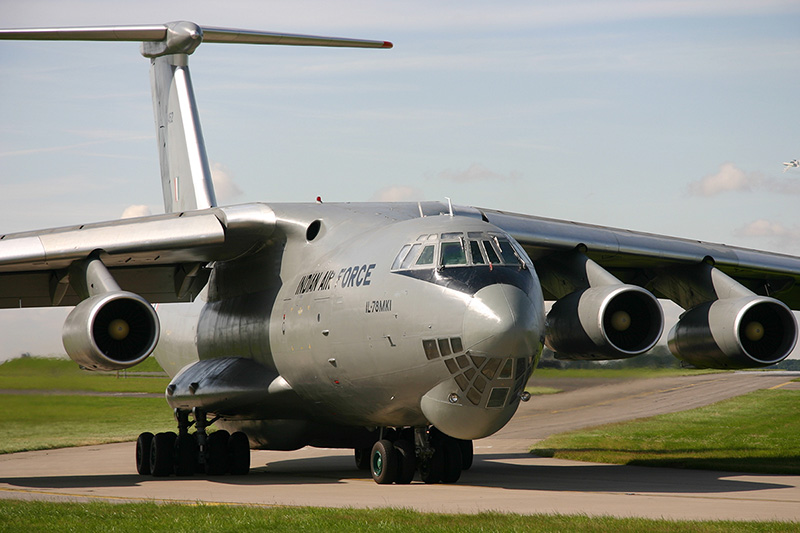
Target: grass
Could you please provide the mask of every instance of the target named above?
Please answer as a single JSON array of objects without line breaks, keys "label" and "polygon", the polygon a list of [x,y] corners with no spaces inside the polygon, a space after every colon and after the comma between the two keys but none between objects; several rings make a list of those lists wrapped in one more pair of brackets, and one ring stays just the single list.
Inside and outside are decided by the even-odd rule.
[{"label": "grass", "polygon": [[543,368],[536,369],[533,375],[533,379],[578,378],[628,379],[641,379],[678,376],[686,376],[726,372],[721,370],[707,369],[702,370],[694,369],[668,368],[610,368],[596,367],[598,368],[574,369],[565,369]]},{"label": "grass", "polygon": [[266,507],[138,503],[121,505],[95,502],[87,504],[40,502],[0,501],[0,531],[82,532],[109,531],[125,532],[162,531],[179,532],[216,531],[259,532],[265,531],[346,532],[446,532],[455,531],[468,532],[505,531],[534,532],[579,531],[591,533],[631,533],[643,531],[650,533],[727,532],[731,531],[756,532],[797,531],[798,523],[770,522],[699,521],[682,521],[558,515],[521,515],[490,513],[456,515],[424,513],[398,509],[377,509],[369,510],[290,507]]},{"label": "grass", "polygon": [[135,440],[140,432],[147,430],[153,432],[175,430],[176,425],[170,409],[163,398],[107,397],[72,395],[67,396],[51,395],[25,395],[0,395],[0,403],[3,407],[3,437],[0,441],[0,454],[25,451]]},{"label": "grass", "polygon": [[[16,358],[0,365],[0,389],[64,391],[123,392],[163,393],[170,380],[152,358],[126,372],[114,373],[83,371],[72,360],[38,358]],[[157,372],[161,374],[157,376],[141,376],[142,372]]]},{"label": "grass", "polygon": [[537,444],[531,451],[536,455],[575,460],[621,464],[796,475],[800,474],[800,453],[797,437],[800,432],[800,391],[780,390],[760,390],[749,394],[692,410],[662,415],[636,421],[606,425],[552,436]]}]

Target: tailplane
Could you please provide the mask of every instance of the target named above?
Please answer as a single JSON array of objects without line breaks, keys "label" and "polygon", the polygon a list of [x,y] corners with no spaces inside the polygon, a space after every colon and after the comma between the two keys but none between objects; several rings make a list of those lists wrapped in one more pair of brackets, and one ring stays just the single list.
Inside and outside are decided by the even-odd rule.
[{"label": "tailplane", "polygon": [[0,39],[37,40],[141,41],[141,54],[151,59],[151,81],[165,211],[169,213],[215,207],[216,199],[188,67],[188,57],[202,42],[310,46],[376,48],[392,48],[390,42],[254,31],[201,26],[190,22],[173,22],[160,25],[64,28],[0,29]]}]

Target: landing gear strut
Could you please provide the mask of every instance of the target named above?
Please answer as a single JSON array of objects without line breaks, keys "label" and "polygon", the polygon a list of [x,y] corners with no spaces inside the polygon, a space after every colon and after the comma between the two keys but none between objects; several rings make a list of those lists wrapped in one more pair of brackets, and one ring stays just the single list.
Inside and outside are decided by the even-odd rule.
[{"label": "landing gear strut", "polygon": [[407,484],[411,482],[416,472],[420,473],[421,480],[426,483],[454,483],[458,481],[462,471],[471,468],[473,457],[472,441],[461,440],[445,435],[433,427],[422,427],[397,430],[381,430],[381,437],[371,449],[355,449],[356,465],[361,469],[369,469],[377,484]]},{"label": "landing gear strut", "polygon": [[[218,416],[209,421],[205,412],[196,408],[191,411],[176,409],[175,416],[178,423],[178,433],[168,432],[155,434],[143,433],[138,436],[136,448],[136,462],[137,472],[141,475],[152,475],[158,477],[164,477],[174,474],[180,476],[191,476],[198,472],[204,472],[209,475],[244,475],[249,472],[250,462],[249,440],[244,432],[236,432],[231,435],[226,430],[218,430],[208,435],[206,428],[218,419]],[[197,430],[190,435],[189,429],[194,425]]]}]

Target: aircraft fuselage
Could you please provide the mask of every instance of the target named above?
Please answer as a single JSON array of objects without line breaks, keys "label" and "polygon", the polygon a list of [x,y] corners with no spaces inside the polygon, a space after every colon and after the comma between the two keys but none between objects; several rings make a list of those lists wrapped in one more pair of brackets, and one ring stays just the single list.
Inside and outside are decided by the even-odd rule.
[{"label": "aircraft fuselage", "polygon": [[[207,287],[192,307],[164,306],[159,309],[164,331],[155,355],[172,376],[184,366],[198,360],[226,357],[252,358],[266,369],[263,387],[270,390],[244,415],[241,410],[225,423],[237,428],[245,428],[252,441],[266,447],[290,448],[325,439],[311,436],[314,425],[361,428],[433,425],[453,437],[468,439],[483,437],[500,429],[516,411],[521,393],[541,351],[544,332],[542,291],[528,256],[505,232],[475,217],[442,215],[408,218],[398,213],[396,218],[355,208],[326,204],[274,207],[280,226],[291,229],[247,259],[214,264]],[[193,332],[176,336],[170,332]]]}]

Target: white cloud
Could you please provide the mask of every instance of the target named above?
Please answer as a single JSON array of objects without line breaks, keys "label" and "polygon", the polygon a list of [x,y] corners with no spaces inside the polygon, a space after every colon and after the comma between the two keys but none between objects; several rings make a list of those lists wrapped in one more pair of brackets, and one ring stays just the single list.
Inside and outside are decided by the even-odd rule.
[{"label": "white cloud", "polygon": [[212,162],[210,168],[216,196],[219,204],[224,205],[232,203],[243,194],[242,190],[235,183],[231,174],[221,163]]},{"label": "white cloud", "polygon": [[748,192],[758,190],[783,195],[800,195],[800,180],[791,177],[783,178],[765,178],[762,174],[754,172],[747,173],[730,163],[723,163],[717,173],[710,174],[699,180],[690,183],[688,187],[690,195],[708,197],[731,191],[741,191]]},{"label": "white cloud", "polygon": [[133,218],[146,216],[150,216],[152,213],[149,207],[145,205],[133,205],[126,207],[120,218],[123,219]]},{"label": "white cloud", "polygon": [[707,175],[701,179],[693,182],[689,184],[689,194],[696,196],[703,196],[708,197],[729,191],[750,191],[754,185],[760,184],[762,179],[759,175],[752,173],[746,173],[731,163],[723,163],[717,173]]},{"label": "white cloud", "polygon": [[520,172],[512,172],[508,174],[502,174],[492,171],[480,163],[472,163],[466,170],[460,171],[456,171],[449,169],[439,173],[438,178],[463,183],[467,182],[490,181],[515,181],[521,178]]},{"label": "white cloud", "polygon": [[751,237],[780,236],[780,237],[785,236],[790,232],[785,226],[778,222],[773,222],[763,219],[759,219],[737,230],[737,235]]},{"label": "white cloud", "polygon": [[377,191],[370,197],[370,201],[383,202],[420,201],[424,199],[423,193],[418,189],[408,186],[387,186]]},{"label": "white cloud", "polygon": [[739,228],[734,232],[737,237],[742,237],[755,239],[757,243],[756,246],[767,247],[781,253],[796,254],[800,253],[800,226],[797,225],[788,227],[780,222],[771,221],[764,219],[759,219]]}]

